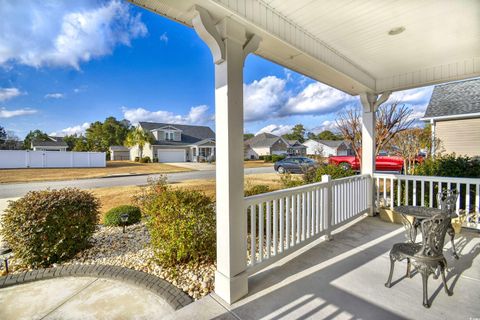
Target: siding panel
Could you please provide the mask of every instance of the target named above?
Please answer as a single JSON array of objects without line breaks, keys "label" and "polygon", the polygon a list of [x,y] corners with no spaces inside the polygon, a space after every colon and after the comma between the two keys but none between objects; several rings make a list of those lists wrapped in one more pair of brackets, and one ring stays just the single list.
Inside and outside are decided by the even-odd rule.
[{"label": "siding panel", "polygon": [[444,121],[440,121],[436,123],[436,136],[440,139],[442,147],[444,148],[446,153],[450,153],[454,152],[458,155],[476,156],[480,156],[480,118],[473,119],[467,119]]}]

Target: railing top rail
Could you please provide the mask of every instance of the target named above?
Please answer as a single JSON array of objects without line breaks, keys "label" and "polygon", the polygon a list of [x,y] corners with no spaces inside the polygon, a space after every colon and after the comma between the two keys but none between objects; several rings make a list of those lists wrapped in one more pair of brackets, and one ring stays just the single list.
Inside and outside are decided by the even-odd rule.
[{"label": "railing top rail", "polygon": [[318,182],[306,185],[285,189],[270,192],[251,196],[245,197],[244,206],[247,207],[254,204],[293,195],[307,191],[316,188],[323,188],[331,184],[340,184],[352,180],[357,180],[369,177],[369,175],[357,175],[333,180],[330,182]]},{"label": "railing top rail", "polygon": [[465,183],[472,184],[480,184],[480,178],[469,178],[451,177],[429,176],[408,175],[390,174],[378,173],[374,173],[373,178],[385,178],[401,180],[417,180],[421,181],[444,182]]}]

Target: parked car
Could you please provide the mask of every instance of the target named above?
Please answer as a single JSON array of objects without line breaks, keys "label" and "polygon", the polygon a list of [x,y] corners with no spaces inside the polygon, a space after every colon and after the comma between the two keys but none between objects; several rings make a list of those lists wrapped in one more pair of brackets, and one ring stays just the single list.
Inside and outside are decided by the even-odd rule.
[{"label": "parked car", "polygon": [[[382,156],[380,155],[376,157],[376,171],[390,171],[403,172],[404,160],[402,157],[394,156]],[[329,164],[337,165],[341,167],[346,170],[351,169],[356,171],[360,170],[360,162],[358,158],[354,156],[330,156],[329,159]]]},{"label": "parked car", "polygon": [[275,162],[274,168],[277,172],[281,174],[286,173],[303,173],[310,170],[313,170],[319,166],[318,162],[312,159],[305,157],[289,157],[282,160]]}]

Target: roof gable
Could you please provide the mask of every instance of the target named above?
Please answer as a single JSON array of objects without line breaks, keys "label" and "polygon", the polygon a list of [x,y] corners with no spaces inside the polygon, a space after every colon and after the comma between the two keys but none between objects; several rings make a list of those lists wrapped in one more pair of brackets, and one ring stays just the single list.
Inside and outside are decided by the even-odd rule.
[{"label": "roof gable", "polygon": [[431,118],[449,116],[463,116],[475,113],[480,113],[480,78],[456,82],[435,86],[429,103],[425,113],[424,118]]},{"label": "roof gable", "polygon": [[153,122],[139,122],[140,127],[145,130],[150,131],[166,127],[172,127],[182,131],[181,137],[181,141],[157,141],[153,144],[160,145],[166,145],[179,144],[181,145],[192,144],[205,139],[215,139],[215,134],[212,129],[206,126],[187,125],[181,124],[155,123]]},{"label": "roof gable", "polygon": [[245,144],[249,145],[251,147],[270,147],[275,144],[278,140],[283,140],[281,141],[285,142],[281,137],[268,133],[261,133],[245,141]]}]

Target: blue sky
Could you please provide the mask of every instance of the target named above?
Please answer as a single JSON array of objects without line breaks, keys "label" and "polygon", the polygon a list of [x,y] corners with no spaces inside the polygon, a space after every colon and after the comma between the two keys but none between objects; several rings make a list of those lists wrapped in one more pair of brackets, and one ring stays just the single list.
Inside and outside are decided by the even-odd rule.
[{"label": "blue sky", "polygon": [[[23,0],[19,1],[0,0],[0,121],[0,125],[22,138],[29,130],[38,129],[59,135],[83,132],[90,123],[111,116],[132,121],[156,121],[208,125],[214,128],[214,68],[208,47],[197,37],[194,30],[120,0],[50,1],[43,2]],[[336,114],[343,109],[358,106],[358,99],[258,57],[250,55],[244,65],[245,99],[245,131],[253,133],[264,131],[282,134],[298,123],[304,124],[308,130],[316,132],[333,127]],[[410,104],[416,117],[421,117],[431,96],[432,87],[397,92],[390,100]]]}]

